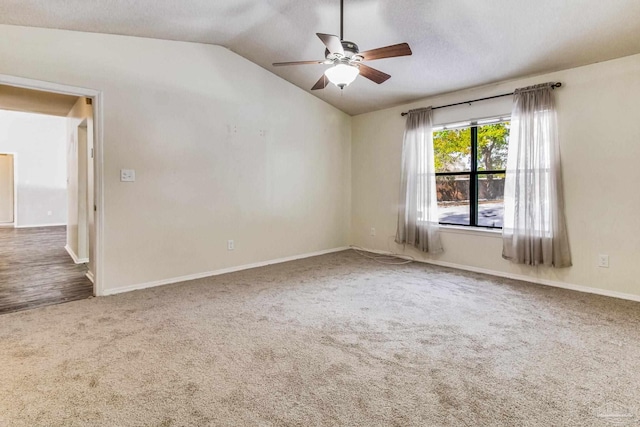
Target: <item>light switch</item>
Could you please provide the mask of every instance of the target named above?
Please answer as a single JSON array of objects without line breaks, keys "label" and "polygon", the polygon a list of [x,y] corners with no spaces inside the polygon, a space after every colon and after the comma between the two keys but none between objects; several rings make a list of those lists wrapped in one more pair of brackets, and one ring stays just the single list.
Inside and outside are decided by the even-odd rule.
[{"label": "light switch", "polygon": [[121,173],[120,177],[120,181],[123,182],[134,182],[135,180],[135,170],[127,169],[121,169],[120,173]]}]

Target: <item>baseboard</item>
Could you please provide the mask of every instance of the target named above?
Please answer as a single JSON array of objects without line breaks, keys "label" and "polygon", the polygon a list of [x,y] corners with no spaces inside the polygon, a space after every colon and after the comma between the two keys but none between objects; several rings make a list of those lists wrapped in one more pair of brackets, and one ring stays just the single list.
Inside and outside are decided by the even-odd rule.
[{"label": "baseboard", "polygon": [[90,259],[86,258],[78,258],[76,254],[74,252],[69,246],[70,245],[65,245],[65,249],[71,257],[73,260],[75,264],[81,264],[88,263]]},{"label": "baseboard", "polygon": [[60,223],[58,224],[50,224],[32,225],[34,224],[28,225],[16,225],[15,228],[35,228],[52,227],[56,227],[65,226],[68,224],[64,223]]},{"label": "baseboard", "polygon": [[547,286],[577,291],[580,292],[600,295],[610,297],[633,301],[640,302],[640,295],[630,294],[614,291],[555,281],[493,270],[447,262],[434,260],[419,260],[399,254],[394,254],[390,252],[363,248],[357,248],[369,252],[384,255],[393,255],[405,259],[410,259],[414,261],[424,263],[484,274],[537,284]]},{"label": "baseboard", "polygon": [[88,272],[84,275],[91,281],[91,283],[95,284],[94,277],[94,276],[93,272],[89,271],[86,271]]},{"label": "baseboard", "polygon": [[177,277],[157,281],[149,282],[111,289],[107,289],[103,291],[102,295],[106,296],[154,287],[214,276],[250,269],[281,263],[322,255],[346,250],[350,247],[339,247],[336,248],[309,253],[249,264],[248,264],[212,271]]},{"label": "baseboard", "polygon": [[0,228],[16,228],[15,225],[15,223],[0,223]]}]

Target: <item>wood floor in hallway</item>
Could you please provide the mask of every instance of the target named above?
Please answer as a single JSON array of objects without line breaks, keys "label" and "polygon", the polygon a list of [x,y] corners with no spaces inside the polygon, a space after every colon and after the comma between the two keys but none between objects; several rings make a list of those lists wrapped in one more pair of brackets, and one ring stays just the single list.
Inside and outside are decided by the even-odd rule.
[{"label": "wood floor in hallway", "polygon": [[84,264],[76,265],[64,248],[66,240],[66,226],[58,227],[26,228],[0,228],[0,314],[87,298],[93,294],[93,285],[85,276],[87,269]]}]

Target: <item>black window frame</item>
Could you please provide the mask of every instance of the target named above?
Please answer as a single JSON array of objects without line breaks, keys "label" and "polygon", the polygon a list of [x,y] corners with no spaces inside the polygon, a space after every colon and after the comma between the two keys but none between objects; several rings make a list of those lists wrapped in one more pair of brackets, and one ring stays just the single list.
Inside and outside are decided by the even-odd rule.
[{"label": "black window frame", "polygon": [[488,171],[478,170],[478,127],[480,126],[510,122],[510,117],[504,117],[494,122],[478,123],[478,121],[471,121],[469,126],[463,126],[449,129],[445,128],[432,132],[470,128],[471,140],[471,166],[470,171],[454,172],[436,172],[436,178],[440,176],[469,176],[469,194],[470,216],[469,224],[464,224],[444,222],[438,222],[441,225],[482,228],[500,230],[504,227],[478,225],[478,177],[482,175],[499,174],[506,174],[506,169]]}]

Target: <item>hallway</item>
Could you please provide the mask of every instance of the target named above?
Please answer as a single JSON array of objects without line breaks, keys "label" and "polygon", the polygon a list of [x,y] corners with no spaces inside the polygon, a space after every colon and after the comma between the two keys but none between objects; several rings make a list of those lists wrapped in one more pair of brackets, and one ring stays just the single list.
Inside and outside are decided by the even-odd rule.
[{"label": "hallway", "polygon": [[93,285],[85,276],[87,269],[84,264],[75,265],[64,247],[66,240],[66,226],[29,228],[0,228],[0,314],[87,298],[93,295]]}]

